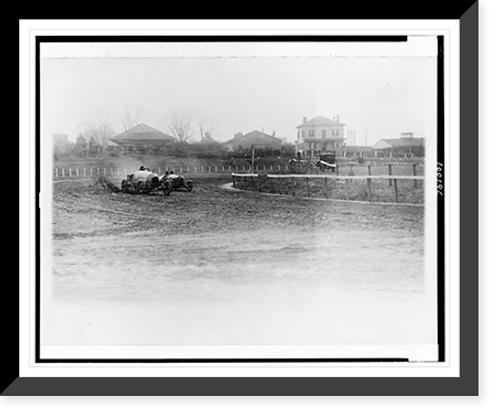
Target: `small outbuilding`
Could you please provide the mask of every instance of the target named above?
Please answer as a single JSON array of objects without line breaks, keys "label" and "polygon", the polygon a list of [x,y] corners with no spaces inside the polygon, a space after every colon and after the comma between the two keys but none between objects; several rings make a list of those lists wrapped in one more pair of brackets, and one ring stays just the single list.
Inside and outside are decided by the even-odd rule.
[{"label": "small outbuilding", "polygon": [[422,137],[413,137],[412,132],[406,132],[401,134],[401,138],[387,139],[381,139],[373,145],[372,149],[377,155],[408,156],[408,155],[420,157],[425,155],[425,139]]}]

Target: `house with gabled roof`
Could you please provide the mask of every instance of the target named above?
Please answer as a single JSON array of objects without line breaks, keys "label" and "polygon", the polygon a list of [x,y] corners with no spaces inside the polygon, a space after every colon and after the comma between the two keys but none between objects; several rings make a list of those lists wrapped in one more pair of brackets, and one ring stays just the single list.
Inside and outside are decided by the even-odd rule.
[{"label": "house with gabled roof", "polygon": [[274,132],[270,135],[258,130],[255,130],[244,135],[240,132],[235,134],[234,137],[222,143],[223,146],[229,151],[234,151],[254,148],[255,149],[270,149],[281,150],[282,140],[274,136]]},{"label": "house with gabled roof", "polygon": [[217,141],[211,136],[209,132],[205,132],[203,137],[200,142],[201,144],[208,145],[217,144]]},{"label": "house with gabled roof", "polygon": [[317,116],[309,120],[305,115],[303,121],[300,125],[296,126],[297,132],[297,151],[307,156],[316,156],[322,153],[327,153],[341,151],[346,141],[344,128],[345,124],[340,122],[340,116],[337,115],[331,119],[324,116]]},{"label": "house with gabled roof", "polygon": [[142,123],[126,131],[112,137],[109,140],[129,151],[134,150],[148,150],[161,148],[176,141],[175,138],[145,124]]}]

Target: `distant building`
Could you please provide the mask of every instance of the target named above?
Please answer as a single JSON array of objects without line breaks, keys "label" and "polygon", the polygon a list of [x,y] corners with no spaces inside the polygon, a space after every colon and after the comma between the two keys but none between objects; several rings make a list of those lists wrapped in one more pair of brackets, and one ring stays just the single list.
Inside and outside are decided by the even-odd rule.
[{"label": "distant building", "polygon": [[209,133],[210,132],[205,132],[203,137],[200,142],[202,144],[210,145],[211,144],[215,144],[218,142],[214,139],[213,139]]},{"label": "distant building", "polygon": [[88,143],[87,139],[80,133],[76,140],[76,145],[75,149],[77,153],[81,156],[86,156],[89,154]]},{"label": "distant building", "polygon": [[83,148],[87,146],[87,141],[85,137],[80,133],[76,140],[76,145]]},{"label": "distant building", "polygon": [[337,115],[332,119],[322,116],[317,116],[310,120],[303,116],[303,123],[297,126],[297,151],[307,156],[316,156],[322,153],[328,153],[342,151],[346,139],[344,136],[344,124],[340,122],[340,117]]},{"label": "distant building", "polygon": [[176,142],[175,138],[149,126],[142,123],[124,132],[110,138],[110,141],[122,147],[126,151],[146,151],[161,148],[171,143]]},{"label": "distant building", "polygon": [[388,139],[381,139],[372,146],[373,151],[379,156],[383,155],[388,156],[425,156],[425,139],[422,137],[414,137],[412,132],[402,132],[400,138]]},{"label": "distant building", "polygon": [[270,149],[281,150],[282,140],[276,137],[257,130],[255,130],[244,135],[241,133],[236,133],[233,138],[221,143],[229,151],[234,151],[250,149],[253,147],[255,149]]}]

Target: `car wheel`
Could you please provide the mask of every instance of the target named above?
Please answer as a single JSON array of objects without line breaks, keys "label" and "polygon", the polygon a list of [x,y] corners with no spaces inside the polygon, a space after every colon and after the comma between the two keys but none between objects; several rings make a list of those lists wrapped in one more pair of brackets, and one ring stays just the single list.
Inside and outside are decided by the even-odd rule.
[{"label": "car wheel", "polygon": [[141,181],[140,180],[137,184],[136,189],[136,193],[138,194],[142,193],[143,186],[143,182]]},{"label": "car wheel", "polygon": [[172,190],[172,185],[170,181],[166,181],[163,186],[163,192],[166,196],[170,195],[170,194]]},{"label": "car wheel", "polygon": [[188,192],[192,192],[191,191],[193,187],[192,181],[187,181],[186,188]]}]

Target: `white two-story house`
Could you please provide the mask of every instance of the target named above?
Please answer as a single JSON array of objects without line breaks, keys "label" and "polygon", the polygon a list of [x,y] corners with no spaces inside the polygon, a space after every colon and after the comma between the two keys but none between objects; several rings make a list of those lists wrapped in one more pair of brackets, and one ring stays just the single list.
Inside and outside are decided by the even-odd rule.
[{"label": "white two-story house", "polygon": [[310,120],[304,117],[302,124],[296,127],[297,131],[297,151],[306,156],[315,156],[326,153],[341,152],[346,140],[344,129],[345,124],[340,122],[340,117],[336,116],[332,119],[322,116],[317,116]]}]

